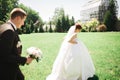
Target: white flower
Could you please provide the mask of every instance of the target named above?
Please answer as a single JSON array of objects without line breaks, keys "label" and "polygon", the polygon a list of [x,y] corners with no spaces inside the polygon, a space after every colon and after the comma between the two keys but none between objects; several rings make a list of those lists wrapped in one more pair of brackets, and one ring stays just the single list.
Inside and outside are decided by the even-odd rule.
[{"label": "white flower", "polygon": [[30,47],[28,48],[27,49],[27,54],[32,58],[36,59],[37,63],[39,60],[40,58],[41,60],[42,56],[42,52],[39,48],[35,47]]}]

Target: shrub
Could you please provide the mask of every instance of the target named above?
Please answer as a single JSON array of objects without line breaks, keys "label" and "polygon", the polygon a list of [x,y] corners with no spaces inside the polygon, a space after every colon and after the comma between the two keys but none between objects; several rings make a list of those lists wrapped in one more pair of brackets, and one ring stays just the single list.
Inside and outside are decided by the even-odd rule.
[{"label": "shrub", "polygon": [[2,21],[0,21],[0,25],[1,25],[5,22]]},{"label": "shrub", "polygon": [[103,32],[107,30],[107,29],[106,25],[102,24],[103,25],[100,25],[95,29],[99,32]]}]

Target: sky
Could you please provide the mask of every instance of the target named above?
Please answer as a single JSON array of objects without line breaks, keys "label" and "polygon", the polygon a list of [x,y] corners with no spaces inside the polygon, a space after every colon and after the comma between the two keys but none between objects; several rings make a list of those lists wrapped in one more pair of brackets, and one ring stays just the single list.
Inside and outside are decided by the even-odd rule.
[{"label": "sky", "polygon": [[[90,0],[19,0],[19,3],[21,3],[28,7],[29,7],[37,12],[39,12],[40,17],[44,20],[42,21],[49,21],[49,20],[54,14],[55,8],[63,8],[65,12],[65,14],[68,14],[71,19],[71,16],[74,16],[75,20],[76,21],[80,19],[80,12],[81,6],[82,6],[87,2]],[[120,18],[120,0],[116,0],[118,1],[119,8],[119,12],[118,15]]]}]

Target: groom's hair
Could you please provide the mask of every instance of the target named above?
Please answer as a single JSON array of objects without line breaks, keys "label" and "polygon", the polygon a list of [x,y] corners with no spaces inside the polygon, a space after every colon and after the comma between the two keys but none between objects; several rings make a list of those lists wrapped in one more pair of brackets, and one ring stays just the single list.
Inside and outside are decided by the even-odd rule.
[{"label": "groom's hair", "polygon": [[82,29],[82,28],[80,24],[76,24],[75,27],[76,25],[76,29]]},{"label": "groom's hair", "polygon": [[14,8],[11,12],[10,14],[11,18],[12,19],[13,19],[18,16],[19,16],[23,19],[26,15],[27,17],[27,14],[23,9],[19,8]]}]

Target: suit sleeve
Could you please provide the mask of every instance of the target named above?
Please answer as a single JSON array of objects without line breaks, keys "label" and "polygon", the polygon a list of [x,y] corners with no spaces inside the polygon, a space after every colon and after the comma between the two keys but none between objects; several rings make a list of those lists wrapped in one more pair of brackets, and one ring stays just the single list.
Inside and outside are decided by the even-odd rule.
[{"label": "suit sleeve", "polygon": [[15,33],[11,30],[7,30],[1,35],[0,44],[0,62],[9,63],[15,64],[19,64],[24,65],[25,64],[27,59],[24,57],[22,57],[16,53],[12,53],[13,49],[14,41],[15,37]]}]

